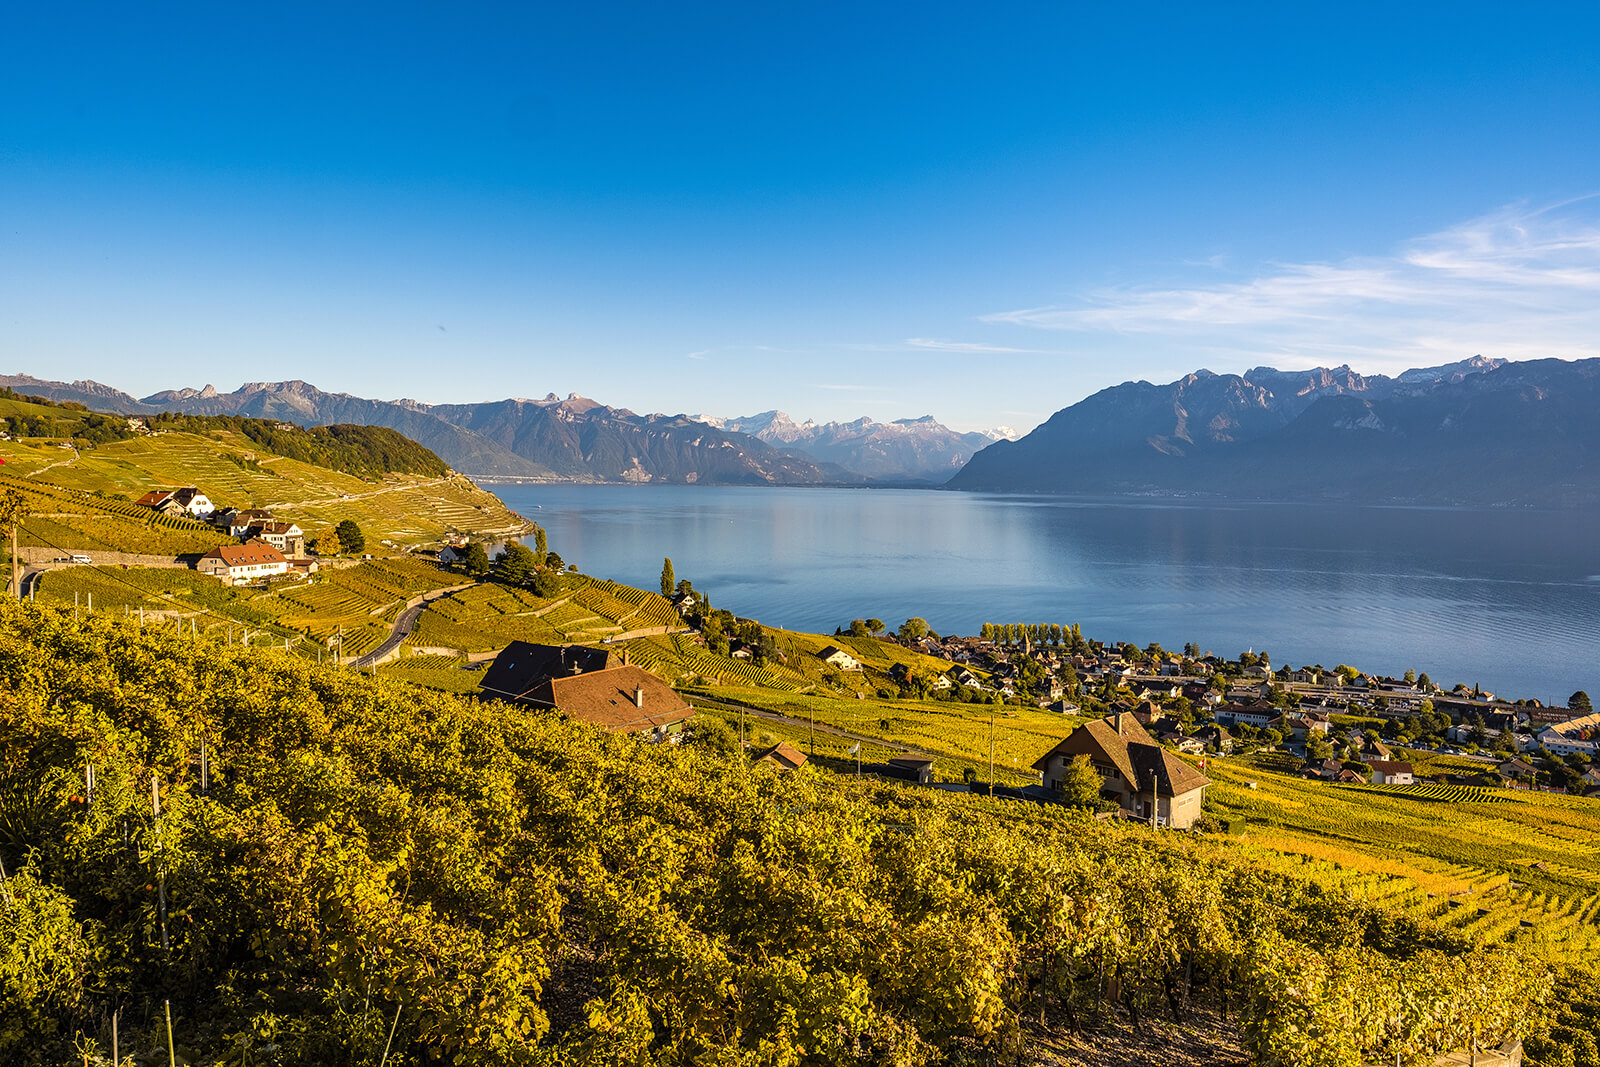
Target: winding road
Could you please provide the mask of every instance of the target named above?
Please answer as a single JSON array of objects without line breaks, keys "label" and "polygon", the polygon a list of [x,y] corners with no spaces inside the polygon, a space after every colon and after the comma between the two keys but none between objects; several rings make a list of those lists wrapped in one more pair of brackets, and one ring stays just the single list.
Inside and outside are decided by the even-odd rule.
[{"label": "winding road", "polygon": [[390,635],[378,648],[352,661],[350,665],[358,670],[368,668],[382,662],[395,652],[412,632],[421,613],[431,602],[477,584],[468,583],[448,588],[430,591],[422,596],[417,603],[406,607],[397,618]]}]

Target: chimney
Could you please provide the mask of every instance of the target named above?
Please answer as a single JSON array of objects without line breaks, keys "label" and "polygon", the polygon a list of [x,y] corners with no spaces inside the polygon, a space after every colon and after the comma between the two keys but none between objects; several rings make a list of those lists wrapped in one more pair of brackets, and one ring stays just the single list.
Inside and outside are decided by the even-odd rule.
[{"label": "chimney", "polygon": [[634,704],[641,709],[644,705],[644,690],[640,687],[636,686],[634,693]]}]

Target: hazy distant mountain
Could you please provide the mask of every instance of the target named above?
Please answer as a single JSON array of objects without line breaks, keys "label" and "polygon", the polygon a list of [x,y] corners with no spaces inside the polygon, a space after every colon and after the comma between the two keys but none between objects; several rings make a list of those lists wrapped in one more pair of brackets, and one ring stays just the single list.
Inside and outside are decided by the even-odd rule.
[{"label": "hazy distant mountain", "polygon": [[248,384],[229,394],[211,388],[171,390],[146,397],[144,405],[199,414],[243,414],[308,424],[340,422],[389,426],[427,446],[459,470],[474,476],[608,482],[657,482],[737,484],[814,484],[853,481],[851,474],[778,449],[749,436],[696,423],[684,416],[640,415],[573,395],[562,401],[552,394],[541,400],[515,399],[466,405],[431,405],[411,400],[379,401],[323,392],[302,381]]},{"label": "hazy distant mountain", "polygon": [[1261,367],[1236,376],[1199,371],[1166,385],[1132,382],[1107,389],[1060,411],[1023,439],[988,446],[948,483],[950,488],[1093,493],[1177,493],[1249,499],[1321,499],[1379,502],[1563,505],[1600,501],[1600,360],[1508,362],[1479,358],[1441,367],[1411,370],[1395,378],[1359,375],[1346,366],[1288,373]]},{"label": "hazy distant mountain", "polygon": [[961,468],[976,451],[1009,435],[1009,431],[959,433],[942,425],[931,416],[883,423],[864,417],[851,422],[795,422],[788,414],[776,410],[732,419],[701,415],[693,418],[711,425],[748,434],[775,446],[799,450],[819,460],[835,464],[872,481],[913,481],[942,482]]},{"label": "hazy distant mountain", "polygon": [[38,379],[25,374],[12,375],[0,375],[0,387],[9,387],[24,395],[41,396],[59,402],[79,402],[97,411],[124,414],[146,414],[154,411],[127,393],[91,380],[83,380],[66,383]]}]

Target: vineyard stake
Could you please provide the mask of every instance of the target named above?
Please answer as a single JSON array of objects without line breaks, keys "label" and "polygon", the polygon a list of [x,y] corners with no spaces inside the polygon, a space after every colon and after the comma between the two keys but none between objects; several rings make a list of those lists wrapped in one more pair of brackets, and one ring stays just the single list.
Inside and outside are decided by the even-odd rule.
[{"label": "vineyard stake", "polygon": [[167,1037],[169,1052],[169,1063],[170,1067],[176,1067],[176,1061],[170,1012],[170,999],[165,1002],[166,1025]]},{"label": "vineyard stake", "polygon": [[113,1063],[113,1067],[121,1067],[119,1052],[118,1020],[120,1015],[120,1006],[114,1013],[112,1019]]},{"label": "vineyard stake", "polygon": [[391,1048],[393,1038],[400,1014],[402,1005],[397,1003],[396,1014],[392,1023],[382,1058],[380,1062],[380,1067],[386,1067],[387,1057]]}]

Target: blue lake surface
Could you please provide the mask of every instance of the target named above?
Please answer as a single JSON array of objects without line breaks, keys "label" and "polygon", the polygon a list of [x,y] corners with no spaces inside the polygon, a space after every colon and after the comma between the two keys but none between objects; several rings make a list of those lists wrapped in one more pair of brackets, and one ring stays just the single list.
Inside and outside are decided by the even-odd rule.
[{"label": "blue lake surface", "polygon": [[1600,694],[1600,513],[1114,501],[933,491],[654,486],[493,486],[510,507],[546,527],[551,548],[587,573],[654,590],[664,555],[716,605],[772,625],[826,633],[854,618],[877,617],[894,626],[909,616],[923,616],[939,633],[976,633],[983,622],[1079,622],[1086,636],[1179,648],[1188,640],[1222,654],[1268,650],[1275,663],[1350,663],[1381,674],[1426,670],[1437,684],[1479,684],[1503,697],[1564,703],[1577,688]]}]

